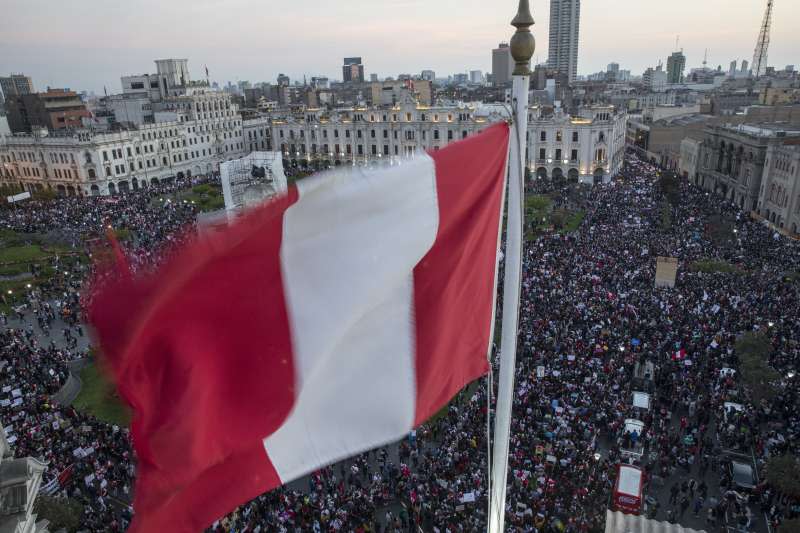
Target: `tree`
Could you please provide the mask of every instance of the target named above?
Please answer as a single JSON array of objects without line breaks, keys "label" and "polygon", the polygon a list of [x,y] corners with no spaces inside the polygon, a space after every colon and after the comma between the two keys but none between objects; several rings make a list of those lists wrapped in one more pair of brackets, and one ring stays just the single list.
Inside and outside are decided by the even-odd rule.
[{"label": "tree", "polygon": [[774,396],[775,392],[772,383],[780,378],[778,373],[768,365],[769,357],[772,351],[772,347],[766,336],[762,333],[746,332],[740,336],[735,345],[735,351],[739,359],[741,375],[744,382],[750,389],[757,400]]},{"label": "tree", "polygon": [[[800,462],[797,457],[790,455],[770,457],[766,467],[766,478],[769,484],[777,489],[793,498],[800,498]],[[793,531],[800,531],[799,528]]]},{"label": "tree", "polygon": [[55,498],[43,495],[38,495],[35,501],[35,511],[40,519],[47,519],[50,523],[49,527],[52,532],[62,528],[71,533],[78,530],[83,512],[83,506],[75,500]]}]

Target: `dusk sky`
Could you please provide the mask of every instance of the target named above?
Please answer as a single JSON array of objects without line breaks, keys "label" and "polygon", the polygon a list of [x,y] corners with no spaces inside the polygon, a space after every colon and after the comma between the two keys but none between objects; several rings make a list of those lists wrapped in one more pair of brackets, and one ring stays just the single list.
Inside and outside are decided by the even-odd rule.
[{"label": "dusk sky", "polygon": [[[84,90],[120,92],[120,75],[155,72],[155,58],[188,58],[193,79],[204,78],[203,66],[207,64],[213,81],[273,81],[281,71],[298,80],[305,74],[341,79],[341,63],[344,56],[363,56],[366,76],[373,72],[382,77],[431,69],[439,76],[472,70],[491,70],[491,49],[513,34],[509,22],[516,12],[517,0],[276,0],[68,0],[0,0],[0,75],[21,71],[32,77],[37,90],[50,86]],[[583,75],[602,70],[613,60],[636,75],[674,52],[676,35],[687,57],[687,67],[700,67],[705,47],[709,49],[709,66],[726,68],[732,59],[751,61],[766,0],[583,0],[578,71]],[[781,68],[800,61],[800,35],[796,30],[800,14],[800,2],[795,0],[776,1],[768,64]],[[544,63],[547,57],[549,0],[531,0],[537,49],[534,59]]]}]

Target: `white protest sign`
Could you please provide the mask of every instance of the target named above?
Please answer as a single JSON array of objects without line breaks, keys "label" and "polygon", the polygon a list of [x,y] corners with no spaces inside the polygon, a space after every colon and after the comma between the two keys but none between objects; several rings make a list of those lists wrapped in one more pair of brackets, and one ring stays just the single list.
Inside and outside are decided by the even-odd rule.
[{"label": "white protest sign", "polygon": [[476,496],[474,492],[473,490],[473,492],[465,493],[462,497],[460,501],[462,502],[460,503],[472,503],[476,501]]}]

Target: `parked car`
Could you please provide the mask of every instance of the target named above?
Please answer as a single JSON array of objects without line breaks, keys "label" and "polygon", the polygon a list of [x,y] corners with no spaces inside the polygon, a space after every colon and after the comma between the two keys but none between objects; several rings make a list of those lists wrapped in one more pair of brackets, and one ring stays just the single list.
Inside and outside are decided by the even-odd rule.
[{"label": "parked car", "polygon": [[756,487],[756,479],[753,468],[750,464],[733,460],[729,464],[729,471],[733,484],[738,488],[743,490],[750,491]]}]

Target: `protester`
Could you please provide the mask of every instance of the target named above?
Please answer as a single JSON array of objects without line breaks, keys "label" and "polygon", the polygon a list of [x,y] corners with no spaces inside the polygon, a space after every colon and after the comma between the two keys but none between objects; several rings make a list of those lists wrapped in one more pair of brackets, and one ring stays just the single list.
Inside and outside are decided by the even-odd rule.
[{"label": "protester", "polygon": [[[620,179],[582,194],[538,180],[529,188],[555,197],[559,206],[584,209],[587,215],[578,230],[567,235],[549,231],[526,244],[523,271],[519,345],[511,434],[506,522],[508,532],[569,533],[603,531],[617,464],[632,461],[646,471],[649,516],[672,522],[693,519],[711,531],[726,524],[751,524],[765,510],[773,526],[800,513],[799,504],[762,482],[749,497],[739,492],[729,473],[723,450],[753,451],[760,469],[772,455],[800,452],[800,407],[796,375],[800,345],[800,285],[785,274],[800,271],[800,246],[753,221],[737,208],[684,182],[677,207],[664,204],[657,167],[630,156]],[[453,533],[484,530],[487,518],[487,380],[473,383],[443,412],[402,441],[335,464],[257,498],[215,523],[210,529],[217,532],[448,531]],[[123,531],[130,519],[135,463],[127,431],[50,401],[68,377],[67,363],[83,355],[65,348],[41,347],[57,309],[67,309],[67,333],[49,332],[71,347],[83,336],[76,318],[80,283],[89,273],[76,267],[50,290],[32,297],[35,334],[21,325],[31,322],[31,310],[6,319],[1,368],[12,402],[0,408],[0,418],[10,429],[16,456],[31,455],[49,463],[45,483],[67,470],[71,477],[58,491],[86,504],[82,527],[90,531]],[[0,223],[19,232],[74,234],[76,249],[102,235],[106,226],[130,230],[134,237],[126,243],[135,268],[151,268],[192,232],[184,229],[195,217],[193,205],[161,200],[180,184],[113,198],[69,198],[0,212]],[[739,334],[750,331],[764,334],[773,348],[769,363],[779,374],[773,397],[756,400],[742,381],[735,345]],[[657,256],[678,257],[680,266],[675,289],[654,287]],[[704,273],[690,268],[694,262],[711,260],[733,265],[732,271]],[[650,409],[632,406],[633,391],[650,393]],[[730,234],[722,240],[711,227],[729,220]],[[643,430],[625,429],[629,419],[641,420]],[[742,405],[742,411],[726,409],[726,401]]]}]

